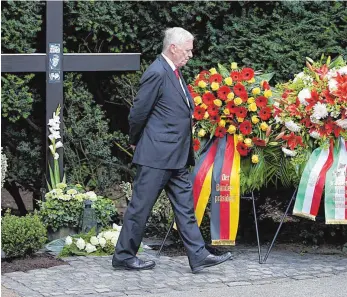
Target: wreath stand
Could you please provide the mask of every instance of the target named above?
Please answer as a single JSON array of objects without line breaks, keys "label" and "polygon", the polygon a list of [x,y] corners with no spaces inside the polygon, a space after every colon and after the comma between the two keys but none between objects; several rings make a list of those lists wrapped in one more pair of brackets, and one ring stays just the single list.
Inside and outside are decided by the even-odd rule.
[{"label": "wreath stand", "polygon": [[[256,212],[256,208],[254,194],[255,193],[251,192],[251,196],[242,196],[241,199],[252,199],[253,209],[254,222],[255,226],[257,241],[258,250],[259,264],[265,264],[267,260],[275,242],[279,233],[285,218],[287,217],[290,208],[292,204],[295,199],[297,189],[296,187],[286,209],[284,213],[281,218],[280,223],[278,227],[271,243],[269,246],[263,259],[262,259],[260,242],[259,235],[258,222]],[[161,252],[166,241],[168,236],[170,233],[174,225],[174,219],[173,219],[166,234],[156,255],[158,257],[160,257]]]}]

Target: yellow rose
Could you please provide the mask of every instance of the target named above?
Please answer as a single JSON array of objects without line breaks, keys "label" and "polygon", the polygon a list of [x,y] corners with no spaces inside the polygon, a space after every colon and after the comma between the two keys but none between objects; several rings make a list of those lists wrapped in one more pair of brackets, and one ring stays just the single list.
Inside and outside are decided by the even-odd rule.
[{"label": "yellow rose", "polygon": [[253,124],[257,124],[259,122],[259,118],[256,116],[252,116],[251,120]]},{"label": "yellow rose", "polygon": [[229,86],[231,86],[233,82],[231,77],[228,77],[224,79],[225,84]]},{"label": "yellow rose", "polygon": [[247,147],[251,147],[252,145],[252,140],[250,138],[246,138],[244,141],[244,142]]},{"label": "yellow rose", "polygon": [[209,113],[206,111],[204,115],[204,119],[208,119],[209,117]]},{"label": "yellow rose", "polygon": [[225,108],[223,111],[224,114],[226,115],[230,115],[230,112],[228,108]]},{"label": "yellow rose", "polygon": [[270,90],[265,90],[264,92],[264,96],[267,98],[271,97],[272,95],[272,91]]},{"label": "yellow rose", "polygon": [[244,121],[244,118],[238,117],[237,116],[237,121],[241,123],[242,122]]},{"label": "yellow rose", "polygon": [[234,125],[230,125],[227,131],[229,134],[234,134],[236,131],[236,127]]},{"label": "yellow rose", "polygon": [[226,123],[226,121],[222,119],[222,120],[219,121],[218,125],[221,127],[225,127]]},{"label": "yellow rose", "polygon": [[202,99],[201,96],[196,96],[195,98],[194,96],[194,101],[196,105],[198,105],[202,103]]},{"label": "yellow rose", "polygon": [[241,104],[242,104],[243,101],[242,100],[240,97],[238,97],[234,99],[234,102],[236,106],[237,106]]},{"label": "yellow rose", "polygon": [[258,155],[252,155],[252,163],[256,164],[257,163],[259,162],[259,159]]},{"label": "yellow rose", "polygon": [[231,100],[234,99],[234,95],[235,96],[233,92],[230,92],[227,96],[227,100]]},{"label": "yellow rose", "polygon": [[249,97],[247,101],[248,104],[254,103],[255,101],[254,97]]},{"label": "yellow rose", "polygon": [[217,73],[217,70],[215,68],[211,68],[209,71],[212,75]]},{"label": "yellow rose", "polygon": [[207,85],[206,82],[205,82],[201,80],[198,82],[198,86],[201,88],[206,88]]},{"label": "yellow rose", "polygon": [[215,82],[214,81],[211,85],[211,89],[214,91],[217,91],[219,88],[219,84]]},{"label": "yellow rose", "polygon": [[258,109],[257,108],[256,103],[252,103],[248,105],[248,110],[254,112]]},{"label": "yellow rose", "polygon": [[232,62],[231,65],[231,69],[233,69],[233,70],[238,68],[238,66],[236,62]]},{"label": "yellow rose", "polygon": [[242,134],[239,134],[238,137],[237,137],[239,142],[242,142],[243,140],[244,139]]},{"label": "yellow rose", "polygon": [[200,137],[204,137],[206,135],[206,131],[204,129],[200,129],[198,133],[199,138]]},{"label": "yellow rose", "polygon": [[216,99],[213,101],[215,105],[219,107],[222,106],[222,101],[220,99]]},{"label": "yellow rose", "polygon": [[246,82],[249,82],[247,83],[251,84],[255,82],[255,78],[254,77]]},{"label": "yellow rose", "polygon": [[199,106],[205,109],[207,109],[209,107],[205,104],[203,103]]},{"label": "yellow rose", "polygon": [[257,87],[257,88],[252,89],[252,93],[253,95],[257,95],[260,94],[260,88]]},{"label": "yellow rose", "polygon": [[268,128],[268,126],[266,122],[262,122],[260,125],[260,127],[262,131],[266,131]]}]

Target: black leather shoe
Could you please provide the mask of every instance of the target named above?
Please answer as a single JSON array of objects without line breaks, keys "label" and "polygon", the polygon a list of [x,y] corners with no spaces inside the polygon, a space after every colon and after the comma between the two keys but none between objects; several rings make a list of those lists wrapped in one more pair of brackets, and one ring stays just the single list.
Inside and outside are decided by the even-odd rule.
[{"label": "black leather shoe", "polygon": [[114,256],[113,257],[112,262],[112,266],[116,269],[138,270],[142,270],[151,269],[155,267],[155,262],[151,260],[147,261],[144,261],[136,257],[129,259],[121,261],[116,260]]},{"label": "black leather shoe", "polygon": [[200,271],[205,268],[217,265],[222,263],[228,260],[232,257],[232,254],[229,252],[226,253],[219,256],[216,256],[212,254],[208,255],[204,260],[194,267],[191,267],[192,271],[192,273],[195,273]]}]

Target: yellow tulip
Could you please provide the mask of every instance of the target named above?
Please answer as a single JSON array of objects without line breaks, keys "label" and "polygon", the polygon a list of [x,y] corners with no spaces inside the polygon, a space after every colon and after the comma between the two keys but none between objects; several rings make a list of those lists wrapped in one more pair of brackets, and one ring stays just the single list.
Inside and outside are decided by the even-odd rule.
[{"label": "yellow tulip", "polygon": [[231,86],[233,82],[232,78],[230,77],[228,77],[224,79],[225,84],[229,86]]},{"label": "yellow tulip", "polygon": [[237,70],[238,66],[236,62],[232,62],[231,65],[231,69],[235,70],[236,68]]},{"label": "yellow tulip", "polygon": [[242,142],[244,139],[242,134],[239,134],[238,137],[237,137],[239,142]]},{"label": "yellow tulip", "polygon": [[252,140],[250,138],[246,138],[244,141],[244,142],[247,147],[251,147],[252,145]]},{"label": "yellow tulip", "polygon": [[238,97],[234,99],[234,102],[236,106],[241,105],[243,101],[242,100],[240,97]]},{"label": "yellow tulip", "polygon": [[196,96],[195,98],[194,96],[194,101],[196,105],[198,105],[202,103],[202,99],[201,96]]},{"label": "yellow tulip", "polygon": [[222,120],[219,121],[218,125],[221,127],[225,127],[226,123],[226,121],[222,119]]},{"label": "yellow tulip", "polygon": [[230,100],[234,99],[235,96],[233,92],[231,92],[227,95],[227,99]]},{"label": "yellow tulip", "polygon": [[205,110],[209,107],[205,104],[203,103],[199,106],[205,109]]},{"label": "yellow tulip", "polygon": [[255,101],[254,97],[250,97],[247,99],[247,103],[250,104],[255,102]]},{"label": "yellow tulip", "polygon": [[255,82],[255,78],[254,77],[246,82],[249,82],[247,83],[251,84]]},{"label": "yellow tulip", "polygon": [[209,71],[212,75],[217,73],[217,70],[215,68],[211,68]]},{"label": "yellow tulip", "polygon": [[252,93],[253,95],[257,95],[260,94],[260,88],[258,87],[253,89],[252,88]]},{"label": "yellow tulip", "polygon": [[262,122],[260,126],[260,127],[262,131],[266,131],[268,128],[268,126],[266,122]]},{"label": "yellow tulip", "polygon": [[207,85],[206,82],[205,82],[201,80],[198,82],[198,86],[201,88],[206,88]]},{"label": "yellow tulip", "polygon": [[208,119],[209,117],[209,113],[206,111],[204,115],[204,119]]},{"label": "yellow tulip", "polygon": [[214,81],[211,85],[211,89],[214,91],[217,91],[219,88],[219,84],[215,82]]},{"label": "yellow tulip", "polygon": [[226,115],[230,115],[230,110],[227,108],[226,107],[223,111],[224,114]]},{"label": "yellow tulip", "polygon": [[206,131],[204,129],[200,129],[198,133],[199,138],[200,137],[204,137],[206,135]]},{"label": "yellow tulip", "polygon": [[259,158],[258,155],[252,155],[252,163],[257,164],[259,162]]},{"label": "yellow tulip", "polygon": [[257,106],[256,103],[252,103],[248,105],[248,110],[254,112],[257,110]]},{"label": "yellow tulip", "polygon": [[229,134],[234,134],[236,131],[236,127],[234,125],[230,125],[227,131]]},{"label": "yellow tulip", "polygon": [[244,121],[244,118],[238,117],[237,116],[237,121],[240,123]]},{"label": "yellow tulip", "polygon": [[259,122],[259,118],[256,116],[252,116],[251,120],[253,124],[257,124]]},{"label": "yellow tulip", "polygon": [[264,96],[267,98],[271,97],[272,95],[272,91],[270,90],[265,90],[264,92]]},{"label": "yellow tulip", "polygon": [[214,102],[214,104],[219,107],[222,106],[222,101],[220,99],[216,99],[212,101]]}]

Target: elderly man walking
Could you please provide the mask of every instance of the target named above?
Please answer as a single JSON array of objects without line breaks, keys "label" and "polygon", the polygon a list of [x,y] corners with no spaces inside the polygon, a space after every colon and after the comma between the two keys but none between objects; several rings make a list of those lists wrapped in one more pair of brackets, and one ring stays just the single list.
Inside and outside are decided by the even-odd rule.
[{"label": "elderly man walking", "polygon": [[137,172],[133,185],[133,193],[132,198],[125,213],[123,227],[116,246],[112,262],[113,267],[117,269],[132,269],[137,270],[154,268],[155,261],[144,261],[135,257],[141,242],[148,217],[160,193],[164,188],[172,205],[178,230],[184,244],[193,274],[207,267],[222,263],[231,257],[230,252],[219,256],[212,255],[206,250],[204,241],[197,224],[194,212],[192,193],[192,184],[189,178],[188,166],[194,166],[194,153],[192,147],[192,116],[194,104],[181,73],[180,68],[186,65],[192,54],[194,36],[183,28],[175,27],[165,30],[162,54],[150,65],[143,75],[140,81],[140,87],[129,116],[130,132],[130,142],[134,150],[133,163],[137,165]]}]

